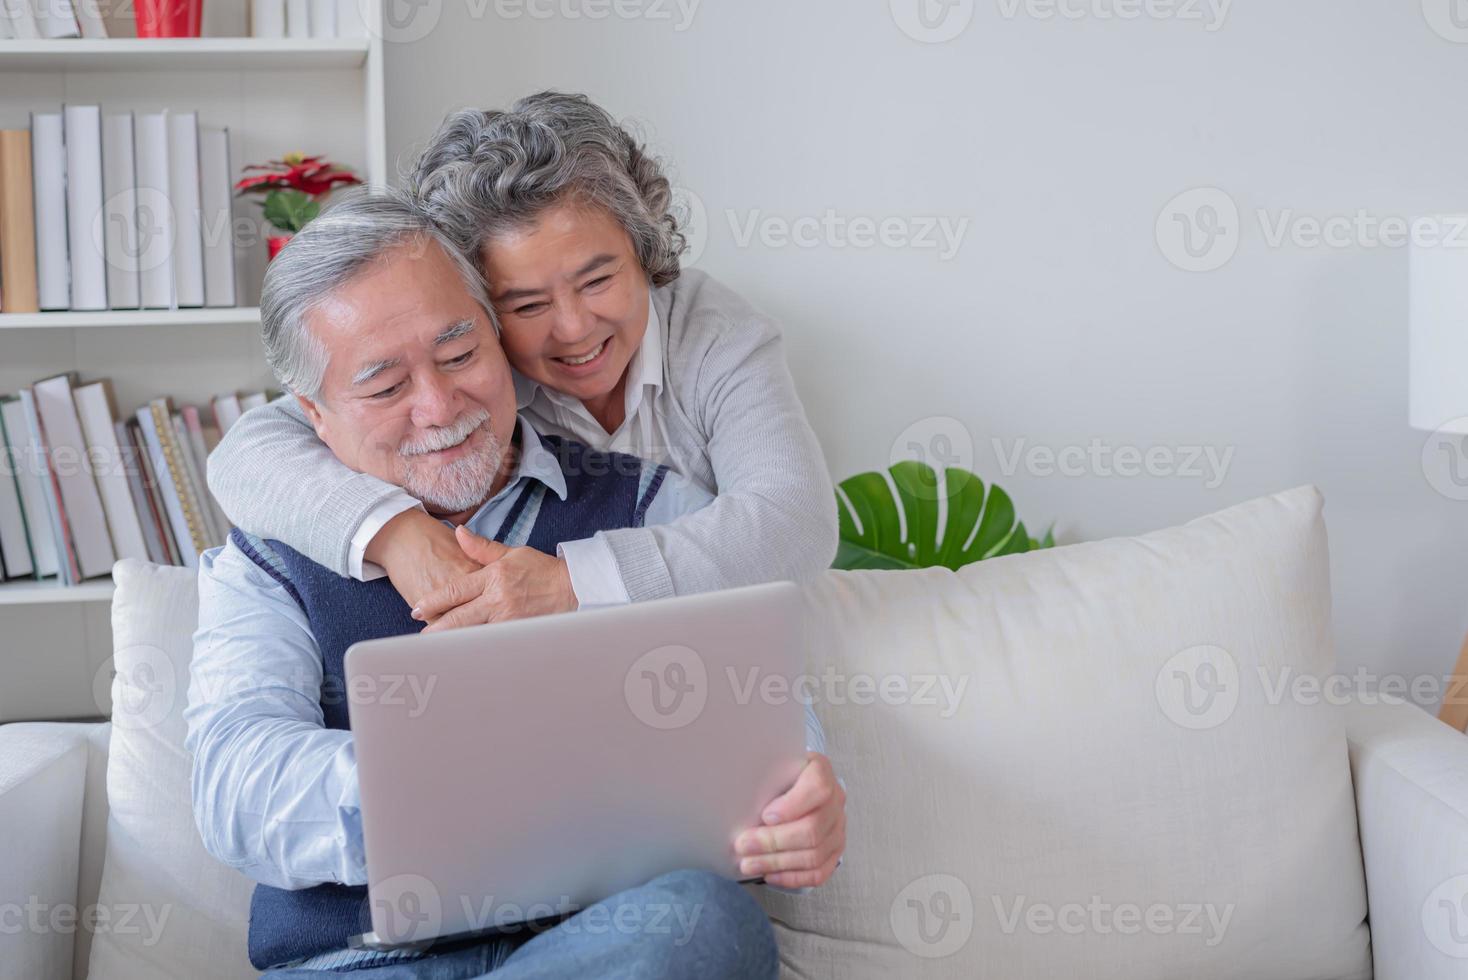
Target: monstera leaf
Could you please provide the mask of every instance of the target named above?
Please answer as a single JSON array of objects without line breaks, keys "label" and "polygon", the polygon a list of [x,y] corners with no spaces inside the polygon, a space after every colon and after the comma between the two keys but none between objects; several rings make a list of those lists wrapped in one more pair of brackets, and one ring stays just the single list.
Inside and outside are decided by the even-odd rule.
[{"label": "monstera leaf", "polygon": [[[881,472],[861,473],[840,483],[837,494],[840,528],[840,541],[834,569],[907,569],[942,566],[954,569],[987,558],[1054,546],[1053,533],[1049,530],[1041,541],[1030,537],[1023,523],[1018,521],[1009,495],[995,484],[986,489],[980,477],[966,470],[947,468],[942,484],[933,468],[921,462],[905,461],[890,467],[891,485]],[[938,536],[940,500],[946,501],[946,520],[941,540]]]}]

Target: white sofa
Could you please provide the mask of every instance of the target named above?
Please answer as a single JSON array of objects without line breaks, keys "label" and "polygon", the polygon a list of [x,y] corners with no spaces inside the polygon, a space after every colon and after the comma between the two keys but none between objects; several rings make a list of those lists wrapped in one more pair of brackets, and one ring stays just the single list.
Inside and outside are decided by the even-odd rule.
[{"label": "white sofa", "polygon": [[[1327,552],[1320,495],[1306,487],[1250,502],[1168,531],[983,562],[958,572],[831,573],[809,587],[812,683],[835,763],[850,792],[847,862],[828,886],[803,897],[764,892],[788,977],[1215,978],[1433,980],[1468,976],[1468,740],[1415,707],[1327,683],[1332,675]],[[0,727],[0,979],[251,977],[243,950],[250,882],[205,855],[191,824],[181,718],[196,597],[190,572],[124,561],[116,567],[114,712],[112,725],[23,723]],[[67,910],[92,910],[99,927],[77,928]]]}]

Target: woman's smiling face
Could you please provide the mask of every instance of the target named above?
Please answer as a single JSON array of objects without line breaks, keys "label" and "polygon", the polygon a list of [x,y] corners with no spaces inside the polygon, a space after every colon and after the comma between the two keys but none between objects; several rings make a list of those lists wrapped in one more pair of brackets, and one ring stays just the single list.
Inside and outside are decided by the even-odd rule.
[{"label": "woman's smiling face", "polygon": [[618,403],[627,366],[642,341],[648,318],[648,280],[626,231],[604,208],[562,202],[543,211],[532,224],[495,236],[485,244],[481,256],[494,307],[502,326],[501,341],[510,363],[526,377],[585,402],[594,414],[616,394]]}]

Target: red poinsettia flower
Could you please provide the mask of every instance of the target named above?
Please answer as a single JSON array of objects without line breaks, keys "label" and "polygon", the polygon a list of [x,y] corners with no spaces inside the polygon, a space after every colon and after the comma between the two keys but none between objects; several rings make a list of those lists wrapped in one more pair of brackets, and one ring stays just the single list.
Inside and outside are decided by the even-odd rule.
[{"label": "red poinsettia flower", "polygon": [[234,186],[237,193],[264,192],[289,189],[299,191],[313,198],[325,195],[338,185],[358,184],[362,181],[349,170],[332,163],[319,156],[305,156],[299,153],[290,153],[281,160],[273,160],[264,165],[249,165],[245,171],[263,171],[243,178]]}]

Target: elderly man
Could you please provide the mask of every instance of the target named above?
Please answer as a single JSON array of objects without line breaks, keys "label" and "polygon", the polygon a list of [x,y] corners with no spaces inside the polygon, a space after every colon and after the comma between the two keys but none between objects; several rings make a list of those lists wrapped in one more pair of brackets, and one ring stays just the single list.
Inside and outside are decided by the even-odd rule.
[{"label": "elderly man", "polygon": [[[209,852],[259,882],[251,904],[250,961],[273,978],[350,971],[353,978],[582,977],[773,977],[777,962],[770,923],[741,886],[706,872],[666,874],[547,928],[423,951],[377,952],[347,949],[348,936],[365,930],[365,865],[354,748],[346,704],[342,657],[353,642],[425,628],[387,580],[360,581],[340,576],[281,543],[234,529],[226,546],[205,552],[200,563],[200,612],[187,714],[196,821]],[[357,471],[401,487],[457,532],[463,550],[488,566],[509,547],[529,546],[554,555],[559,544],[608,529],[668,522],[707,503],[707,494],[660,466],[539,435],[517,411],[511,378],[478,273],[412,204],[394,195],[353,198],[313,222],[270,264],[261,315],[268,361],[336,457]],[[793,788],[766,807],[765,823],[738,840],[742,872],[796,885],[824,882],[844,849],[844,795],[824,754],[818,725],[810,724],[809,761]],[[579,928],[590,915],[601,921],[652,921],[656,910],[682,910],[687,928],[637,931]],[[494,814],[486,813],[485,832],[494,833]]]}]

